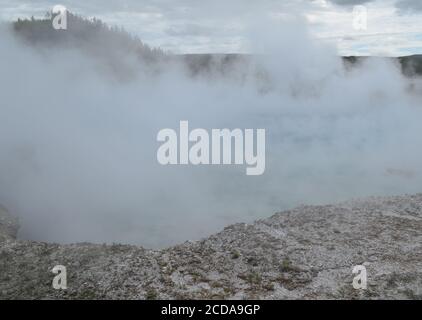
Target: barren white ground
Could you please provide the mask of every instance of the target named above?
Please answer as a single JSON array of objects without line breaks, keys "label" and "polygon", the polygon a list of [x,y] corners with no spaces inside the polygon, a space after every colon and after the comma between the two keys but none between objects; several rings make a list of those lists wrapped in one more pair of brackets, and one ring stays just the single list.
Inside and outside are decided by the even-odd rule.
[{"label": "barren white ground", "polygon": [[[0,299],[200,299],[356,299],[422,299],[422,194],[413,195],[355,200],[334,205],[316,206],[304,206],[277,214],[249,225],[241,223],[226,227],[223,231],[200,241],[188,242],[162,250],[147,250],[141,247],[126,245],[98,245],[86,243],[67,245],[16,240],[17,222],[5,209],[0,209]],[[68,278],[68,290],[56,290],[52,288],[52,268],[58,264],[67,266]],[[368,286],[367,290],[355,290],[352,285],[352,266],[364,264],[367,268]]]}]

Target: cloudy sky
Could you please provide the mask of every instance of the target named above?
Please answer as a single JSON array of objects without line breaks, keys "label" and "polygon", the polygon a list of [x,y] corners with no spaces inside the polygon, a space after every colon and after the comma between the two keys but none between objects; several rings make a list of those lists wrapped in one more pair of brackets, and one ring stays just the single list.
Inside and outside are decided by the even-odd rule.
[{"label": "cloudy sky", "polygon": [[[87,17],[97,17],[110,24],[123,26],[126,30],[138,35],[147,43],[176,53],[235,52],[249,52],[248,34],[253,26],[266,19],[287,19],[294,16],[302,17],[312,35],[330,41],[337,47],[340,54],[347,55],[385,55],[392,56],[422,53],[422,0],[207,0],[50,0],[0,0],[0,20],[7,21],[20,17],[41,16],[55,5],[62,4],[71,11]],[[363,6],[367,9],[367,25],[366,29],[360,24],[356,25],[356,16],[353,9],[358,5]]]}]

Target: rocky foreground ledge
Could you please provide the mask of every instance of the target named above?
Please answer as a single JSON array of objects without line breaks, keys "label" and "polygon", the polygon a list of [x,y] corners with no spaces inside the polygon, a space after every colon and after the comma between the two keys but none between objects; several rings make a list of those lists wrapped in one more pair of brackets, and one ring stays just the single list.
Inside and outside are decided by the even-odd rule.
[{"label": "rocky foreground ledge", "polygon": [[[104,245],[84,244],[62,245],[16,240],[17,223],[4,209],[0,208],[0,299],[11,299],[216,299],[220,298],[255,299],[422,299],[422,194],[408,196],[373,198],[323,206],[305,206],[275,214],[271,217],[251,224],[237,224],[229,226],[219,233],[200,241],[186,243],[163,250],[147,250],[140,247],[127,245]],[[367,270],[368,285],[366,290],[355,290],[352,285],[353,276],[352,269],[356,265],[365,265]],[[55,275],[51,271],[55,265],[64,265],[67,269],[67,290],[54,290],[51,281]]]}]

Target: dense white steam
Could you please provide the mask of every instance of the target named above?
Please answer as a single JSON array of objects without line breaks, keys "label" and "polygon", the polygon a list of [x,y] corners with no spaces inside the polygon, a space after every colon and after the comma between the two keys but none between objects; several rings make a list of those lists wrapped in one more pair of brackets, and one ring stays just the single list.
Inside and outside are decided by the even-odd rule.
[{"label": "dense white steam", "polygon": [[[0,33],[0,203],[21,217],[21,238],[67,243],[80,241],[133,243],[156,247],[205,236],[233,222],[246,222],[301,203],[323,203],[361,196],[422,192],[422,98],[408,90],[409,83],[392,61],[372,59],[347,72],[333,49],[309,38],[304,30],[294,24],[278,33],[275,28],[252,34],[251,48],[260,54],[250,63],[233,71],[233,76],[208,78],[203,76],[193,78],[177,63],[166,65],[162,74],[144,73],[145,67],[130,56],[124,57],[136,76],[126,81],[121,81],[102,71],[95,59],[76,50],[34,49],[19,42],[5,29]],[[190,126],[198,128],[266,128],[266,170],[263,176],[245,176],[245,166],[162,166],[156,161],[157,133],[162,128],[178,128],[179,120],[188,120]]]}]

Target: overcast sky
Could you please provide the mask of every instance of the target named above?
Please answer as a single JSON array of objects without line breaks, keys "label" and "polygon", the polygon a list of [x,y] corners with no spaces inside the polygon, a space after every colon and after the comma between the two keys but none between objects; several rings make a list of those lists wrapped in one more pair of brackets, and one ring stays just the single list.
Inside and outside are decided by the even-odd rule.
[{"label": "overcast sky", "polygon": [[[158,46],[176,53],[206,53],[248,52],[248,33],[251,26],[267,19],[285,19],[289,16],[301,15],[308,25],[311,33],[316,36],[332,42],[337,46],[340,55],[388,55],[392,56],[422,53],[422,0],[208,0],[51,0],[0,0],[0,19],[5,21],[21,17],[42,16],[56,4],[62,4],[71,11],[87,17],[98,17],[109,24],[122,26],[130,32],[139,35],[142,40],[153,46]],[[356,30],[353,23],[354,19],[353,11],[354,5],[364,5],[368,13],[368,24],[366,30]]]}]

